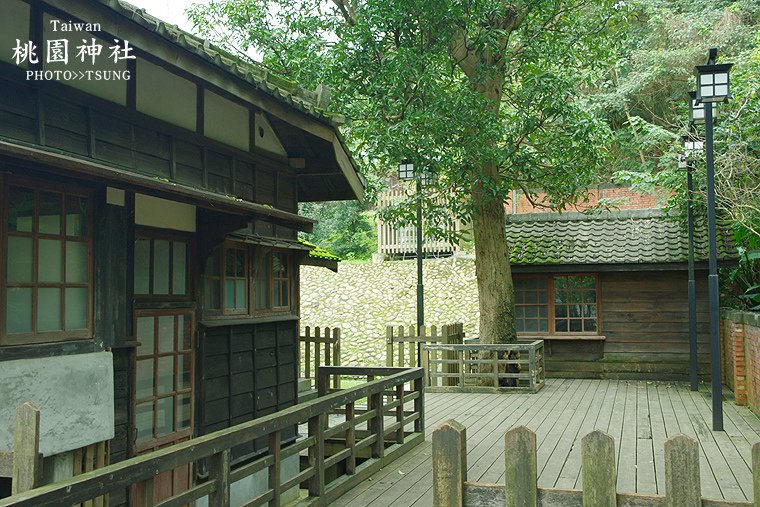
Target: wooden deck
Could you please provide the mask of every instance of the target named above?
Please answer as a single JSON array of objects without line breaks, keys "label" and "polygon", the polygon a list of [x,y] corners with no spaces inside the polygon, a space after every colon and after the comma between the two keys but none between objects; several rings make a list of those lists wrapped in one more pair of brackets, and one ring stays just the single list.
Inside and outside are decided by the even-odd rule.
[{"label": "wooden deck", "polygon": [[685,383],[566,379],[550,379],[543,390],[536,394],[426,394],[426,441],[334,502],[333,507],[432,506],[431,432],[442,422],[454,418],[467,427],[468,481],[502,483],[504,470],[503,433],[515,424],[524,424],[537,433],[539,487],[580,488],[580,439],[593,429],[603,429],[616,439],[618,465],[618,492],[664,493],[663,443],[666,439],[680,433],[699,439],[701,455],[700,465],[703,494],[706,498],[741,500],[752,499],[751,444],[760,441],[760,420],[746,408],[737,406],[731,401],[724,401],[725,432],[712,432],[709,391],[691,392]]}]

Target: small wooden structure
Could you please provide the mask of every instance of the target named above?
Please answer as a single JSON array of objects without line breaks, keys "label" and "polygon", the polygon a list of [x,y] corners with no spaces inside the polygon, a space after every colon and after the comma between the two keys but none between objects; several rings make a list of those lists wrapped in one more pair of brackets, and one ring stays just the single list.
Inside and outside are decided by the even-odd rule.
[{"label": "small wooden structure", "polygon": [[418,366],[418,344],[429,344],[433,343],[448,344],[462,344],[464,339],[463,323],[452,323],[438,327],[434,325],[429,327],[423,325],[417,334],[415,325],[406,327],[402,326],[395,328],[390,325],[386,326],[386,366],[402,367],[407,366]]},{"label": "small wooden structure", "polygon": [[[665,481],[665,496],[622,493],[616,492],[617,474],[614,438],[598,429],[584,436],[581,444],[582,460],[582,490],[537,488],[537,457],[536,434],[524,426],[514,427],[504,435],[505,472],[503,485],[467,482],[467,447],[465,427],[451,419],[433,432],[432,450],[433,456],[433,507],[451,507],[463,505],[481,507],[500,506],[591,507],[638,506],[668,507],[685,506],[746,507],[754,504],[742,501],[708,500],[701,497],[700,476],[699,445],[697,441],[684,435],[678,435],[667,440],[664,445]],[[760,442],[752,446],[752,465],[755,488],[754,505],[760,504]]]},{"label": "small wooden structure", "polygon": [[[229,507],[231,484],[260,471],[268,471],[268,486],[264,492],[246,500],[246,506],[280,505],[280,494],[295,488],[305,489],[302,505],[325,505],[424,440],[424,394],[421,368],[403,369],[375,368],[363,372],[382,378],[360,386],[338,392],[241,424],[158,450],[57,483],[20,493],[0,501],[0,507],[40,507],[78,504],[138,484],[143,484],[142,505],[154,505],[152,492],[157,479],[163,473],[204,460],[208,462],[208,478],[162,501],[160,505],[183,505],[208,496],[209,507]],[[236,468],[231,463],[232,449],[244,442],[265,440],[268,452]],[[299,455],[298,473],[287,476],[281,465],[285,459]],[[346,373],[338,367],[331,367],[330,374],[339,375]],[[346,414],[342,422],[330,414]],[[358,368],[349,368],[351,373],[360,373]]]},{"label": "small wooden structure", "polygon": [[[317,369],[321,366],[340,366],[341,362],[340,355],[341,351],[340,347],[341,329],[337,327],[315,327],[305,326],[303,334],[299,336],[299,347],[302,378],[306,378],[312,381],[316,380]],[[339,377],[334,380],[334,387],[339,389]]]},{"label": "small wooden structure", "polygon": [[[537,392],[545,385],[544,352],[544,344],[541,339],[528,343],[502,344],[427,344],[422,346],[422,363],[426,377],[426,389],[430,392],[454,391],[459,392],[495,392],[518,390]],[[491,379],[492,386],[484,386],[482,379]],[[501,385],[512,382],[512,386]]]}]

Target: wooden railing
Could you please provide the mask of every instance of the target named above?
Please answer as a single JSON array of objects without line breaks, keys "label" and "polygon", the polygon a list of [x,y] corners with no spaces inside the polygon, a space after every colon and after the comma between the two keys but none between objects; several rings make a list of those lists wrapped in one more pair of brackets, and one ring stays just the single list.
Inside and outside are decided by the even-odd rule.
[{"label": "wooden railing", "polygon": [[445,344],[462,344],[464,339],[463,323],[453,323],[440,327],[440,331],[435,325],[429,327],[422,326],[419,333],[416,332],[416,326],[399,326],[395,329],[392,325],[386,326],[386,367],[410,367],[419,365],[417,355],[420,344],[440,343]]},{"label": "wooden railing", "polygon": [[[375,376],[384,377],[354,388],[339,391],[285,410],[93,471],[61,482],[23,492],[0,501],[0,507],[40,507],[78,504],[135,484],[144,483],[145,496],[136,500],[143,506],[170,507],[184,505],[206,496],[210,507],[229,507],[231,484],[260,471],[268,471],[267,489],[244,503],[249,507],[265,505],[279,506],[281,494],[293,488],[303,488],[308,495],[302,504],[326,504],[424,440],[424,409],[423,374],[420,368],[374,371]],[[154,505],[152,492],[154,479],[160,474],[205,459],[208,464],[208,480]],[[268,453],[233,469],[230,464],[232,447],[263,437],[268,439]],[[281,461],[294,456],[301,461],[297,475],[282,477]],[[283,445],[281,434],[291,432],[295,427],[301,432],[293,442]],[[341,375],[340,367],[331,367],[331,374]],[[369,400],[365,407],[360,401],[365,399]]]},{"label": "wooden railing", "polygon": [[665,481],[665,495],[650,495],[616,492],[617,476],[614,438],[599,430],[586,435],[581,441],[582,467],[582,490],[572,490],[537,487],[537,445],[535,433],[523,425],[507,431],[504,438],[505,471],[503,485],[467,482],[467,463],[466,428],[453,420],[442,425],[433,432],[432,445],[433,485],[433,507],[476,506],[481,507],[514,506],[573,507],[697,507],[748,507],[760,505],[760,443],[753,444],[752,462],[754,489],[754,502],[703,499],[701,495],[700,474],[700,455],[698,442],[684,435],[678,435],[664,442]]},{"label": "wooden railing", "polygon": [[500,344],[427,344],[422,346],[422,365],[425,371],[426,387],[429,392],[494,392],[518,390],[537,391],[545,385],[544,352],[543,341],[539,340],[528,343]]},{"label": "wooden railing", "polygon": [[[340,366],[341,362],[341,350],[340,345],[341,333],[341,329],[336,327],[314,327],[306,326],[304,329],[304,334],[299,336],[299,344],[300,358],[303,378],[315,379],[318,366]],[[339,387],[339,383],[340,379],[335,379],[335,388]]]}]

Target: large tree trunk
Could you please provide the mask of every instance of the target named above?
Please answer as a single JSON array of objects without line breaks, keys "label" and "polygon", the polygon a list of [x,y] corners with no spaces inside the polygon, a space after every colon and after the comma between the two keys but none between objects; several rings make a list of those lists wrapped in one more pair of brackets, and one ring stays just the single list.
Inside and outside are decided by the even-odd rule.
[{"label": "large tree trunk", "polygon": [[[480,315],[479,320],[481,343],[516,343],[516,334],[514,324],[514,302],[512,278],[505,232],[505,214],[503,202],[488,192],[481,183],[475,183],[472,188],[473,210],[472,220],[476,258],[476,273],[478,290]],[[482,169],[482,178],[494,179],[498,177],[498,171],[494,164],[486,164]]]}]

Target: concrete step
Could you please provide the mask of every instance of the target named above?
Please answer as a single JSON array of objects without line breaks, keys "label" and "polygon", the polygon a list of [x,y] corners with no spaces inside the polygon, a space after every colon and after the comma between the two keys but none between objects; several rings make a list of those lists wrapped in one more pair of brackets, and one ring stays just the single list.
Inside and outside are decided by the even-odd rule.
[{"label": "concrete step", "polygon": [[299,392],[303,391],[307,391],[311,389],[312,387],[312,380],[308,378],[299,378],[298,381],[298,388]]}]

